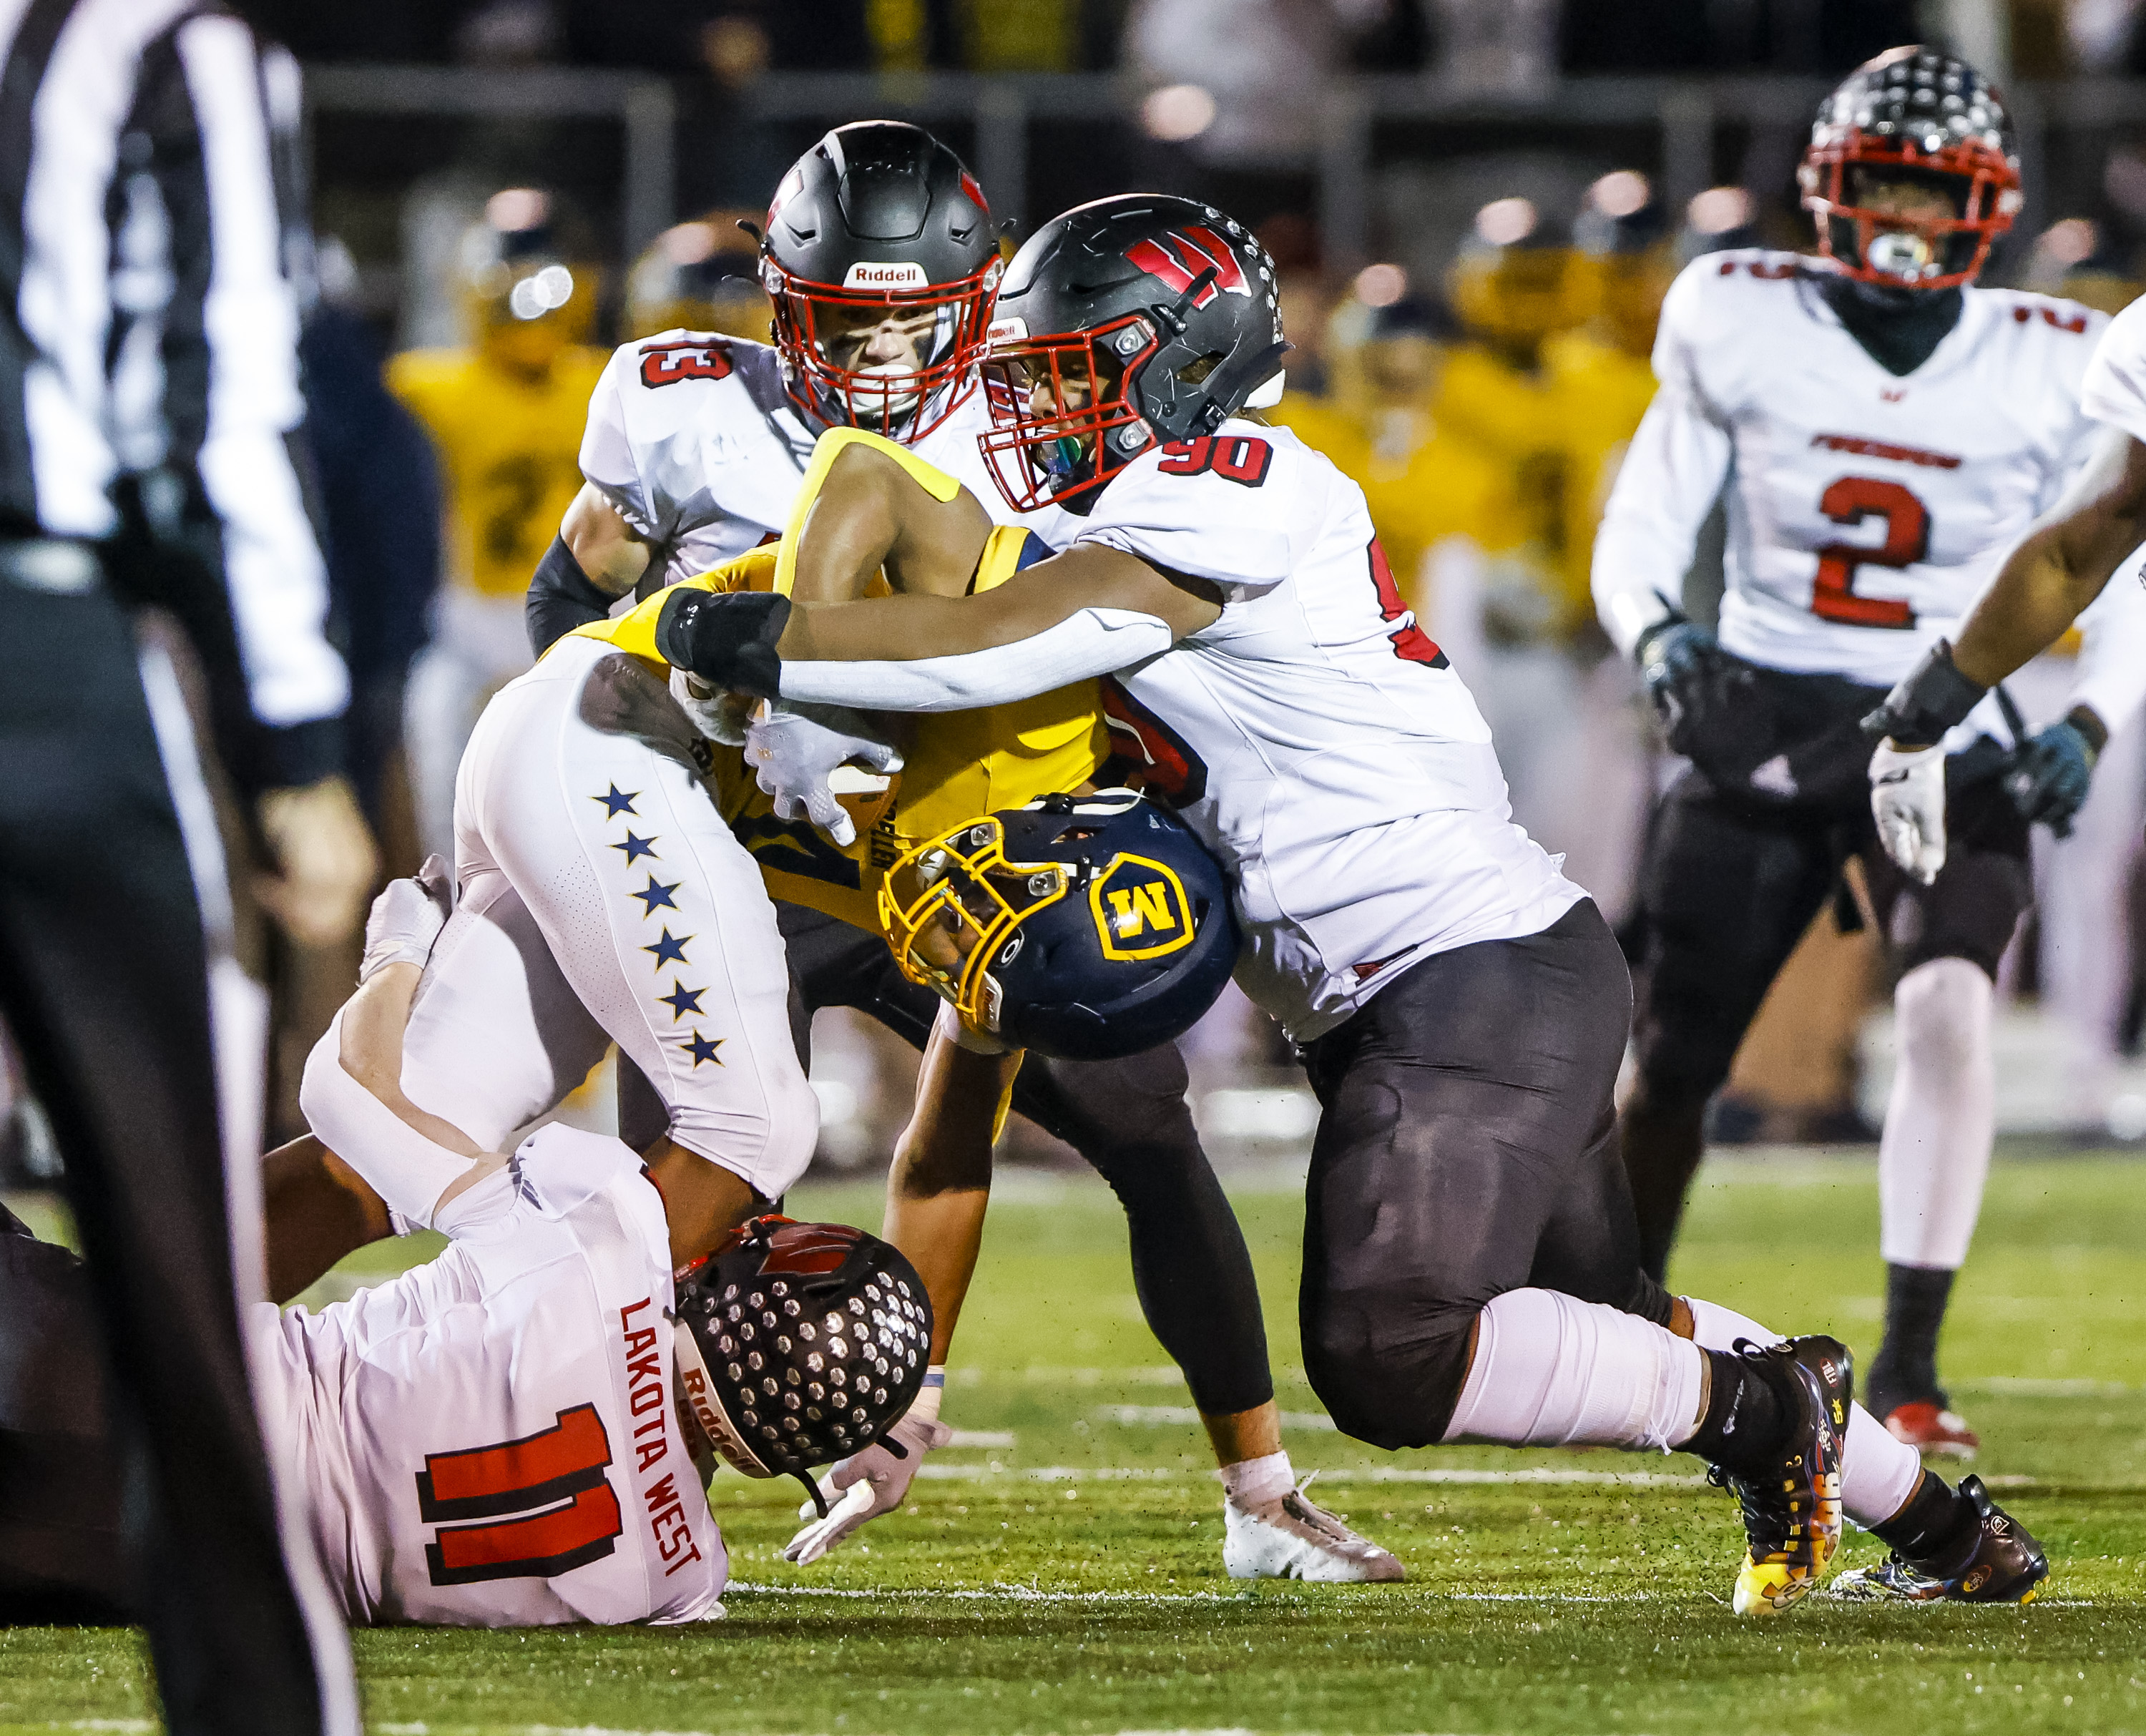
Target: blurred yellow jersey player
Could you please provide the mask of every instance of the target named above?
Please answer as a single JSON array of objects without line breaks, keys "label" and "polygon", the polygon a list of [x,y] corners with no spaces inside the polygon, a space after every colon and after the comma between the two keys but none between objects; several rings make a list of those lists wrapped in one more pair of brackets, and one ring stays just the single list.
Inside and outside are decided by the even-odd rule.
[{"label": "blurred yellow jersey player", "polygon": [[523,614],[528,581],[582,482],[577,459],[587,405],[607,357],[584,345],[597,291],[593,269],[569,261],[556,242],[548,196],[528,188],[496,193],[463,241],[458,264],[468,342],[460,349],[407,351],[390,362],[389,386],[426,427],[439,451],[448,521],[448,570],[436,608],[432,642],[412,669],[404,723],[422,847],[452,856],[454,774],[463,747],[487,698],[530,663]]},{"label": "blurred yellow jersey player", "polygon": [[423,422],[441,451],[453,522],[452,579],[482,595],[521,600],[566,506],[581,486],[578,451],[588,401],[607,356],[586,345],[597,289],[591,267],[567,262],[554,240],[546,194],[511,188],[487,202],[486,221],[472,227],[462,245],[461,292],[469,342],[458,349],[407,351],[391,360],[388,380],[397,397]]},{"label": "blurred yellow jersey player", "polygon": [[763,214],[741,210],[716,210],[666,231],[636,259],[626,279],[627,337],[641,339],[672,330],[718,333],[765,343],[770,341],[771,309],[760,281],[757,243],[739,222],[757,219]]},{"label": "blurred yellow jersey player", "polygon": [[[737,748],[709,742],[703,759],[706,784],[728,825],[760,866],[771,895],[811,908],[884,937],[878,895],[886,874],[902,856],[978,816],[1021,806],[1055,791],[1077,792],[1096,780],[1113,753],[1100,683],[1091,679],[1003,706],[911,716],[902,769],[889,776],[885,789],[843,796],[859,831],[854,844],[839,847],[804,819],[781,820]],[[938,498],[951,499],[960,485],[906,449],[858,431],[839,430],[821,439],[784,540],[749,551],[682,584],[712,590],[787,591],[796,536],[832,458],[846,445],[861,440],[891,455]],[[1054,551],[1025,528],[1002,526],[992,531],[969,586],[971,595],[990,590]],[[621,616],[579,628],[572,636],[595,638],[664,669],[654,636],[666,590]],[[886,594],[882,578],[873,581],[870,594]]]},{"label": "blurred yellow jersey player", "polygon": [[1404,299],[1372,310],[1366,340],[1334,368],[1334,390],[1326,398],[1288,396],[1269,416],[1323,453],[1362,488],[1380,541],[1410,605],[1421,611],[1427,603],[1420,591],[1425,555],[1450,537],[1465,538],[1487,554],[1503,554],[1525,541],[1529,533],[1505,465],[1434,414],[1431,408],[1446,352],[1436,311],[1419,301]]},{"label": "blurred yellow jersey player", "polygon": [[1651,357],[1662,302],[1679,267],[1668,218],[1645,176],[1620,170],[1602,177],[1590,187],[1575,230],[1575,266],[1590,316],[1585,327],[1553,334],[1542,346],[1543,373],[1554,402],[1565,464],[1561,572],[1568,596],[1584,600],[1589,596],[1593,541],[1618,466],[1656,389]]}]

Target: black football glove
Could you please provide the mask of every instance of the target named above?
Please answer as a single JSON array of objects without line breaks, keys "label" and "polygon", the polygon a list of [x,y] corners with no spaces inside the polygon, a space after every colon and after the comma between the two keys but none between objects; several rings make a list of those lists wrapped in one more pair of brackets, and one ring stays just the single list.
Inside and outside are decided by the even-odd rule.
[{"label": "black football glove", "polygon": [[2092,771],[2106,736],[2099,719],[2084,708],[2076,708],[2064,720],[2037,733],[2015,753],[2004,786],[2015,808],[2029,821],[2047,824],[2056,837],[2069,837],[2074,820],[2089,795]]},{"label": "black football glove", "polygon": [[1961,673],[1954,662],[1950,642],[1940,637],[1931,646],[1913,671],[1891,690],[1883,705],[1862,719],[1862,732],[1872,741],[1889,740],[1904,750],[1930,746],[1941,741],[1951,728],[1963,721],[1989,690]]},{"label": "black football glove", "polygon": [[717,690],[771,699],[780,696],[781,659],[776,646],[792,611],[790,598],[761,592],[721,593],[682,585],[671,588],[660,610],[654,636],[656,651],[675,670],[683,670]]},{"label": "black football glove", "polygon": [[1718,658],[1718,642],[1713,631],[1679,616],[1674,616],[1645,630],[1634,647],[1640,676],[1673,751],[1688,752],[1688,741],[1705,707],[1706,688]]}]

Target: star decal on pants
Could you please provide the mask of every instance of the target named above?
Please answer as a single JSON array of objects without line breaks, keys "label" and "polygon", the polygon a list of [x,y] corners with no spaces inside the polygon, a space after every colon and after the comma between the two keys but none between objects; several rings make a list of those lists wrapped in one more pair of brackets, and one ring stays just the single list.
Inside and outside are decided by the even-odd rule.
[{"label": "star decal on pants", "polygon": [[688,990],[675,979],[671,995],[656,997],[659,1003],[671,1007],[674,1024],[688,1013],[698,1015],[702,1011],[699,1002],[706,990]]},{"label": "star decal on pants", "polygon": [[656,858],[657,854],[654,847],[656,839],[644,839],[633,835],[629,829],[624,842],[614,844],[608,847],[624,852],[629,866],[643,856]]},{"label": "star decal on pants", "polygon": [[666,926],[658,942],[641,948],[656,955],[655,968],[661,970],[666,964],[682,964],[687,961],[685,949],[694,936],[674,937]]},{"label": "star decal on pants", "polygon": [[630,895],[644,900],[644,917],[652,914],[658,907],[677,908],[671,895],[681,882],[666,885],[656,882],[651,872],[646,887],[641,890]]},{"label": "star decal on pants", "polygon": [[616,789],[616,783],[611,783],[606,794],[591,797],[606,806],[606,818],[616,818],[621,813],[636,814],[634,804],[640,792],[621,793]]},{"label": "star decal on pants", "polygon": [[712,1061],[720,1065],[723,1065],[717,1052],[724,1040],[709,1040],[696,1029],[690,1039],[679,1045],[692,1056],[694,1070],[704,1061]]}]

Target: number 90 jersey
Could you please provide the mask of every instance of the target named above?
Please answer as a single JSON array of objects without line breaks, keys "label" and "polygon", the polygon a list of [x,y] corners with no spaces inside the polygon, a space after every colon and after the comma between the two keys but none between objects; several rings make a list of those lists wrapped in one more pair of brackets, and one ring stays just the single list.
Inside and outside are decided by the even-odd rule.
[{"label": "number 90 jersey", "polygon": [[1653,362],[1660,385],[1619,475],[1595,546],[1593,585],[1605,626],[1624,650],[1678,596],[1699,527],[1731,475],[1719,640],[1727,651],[1759,664],[1888,686],[1908,672],[1935,637],[1951,635],[2009,550],[2087,456],[2095,431],[2079,407],[2079,386],[2106,317],[2072,303],[2016,292],[1967,288],[1960,319],[1924,363],[1905,377],[1889,373],[1849,334],[1821,296],[1816,270],[1792,254],[1745,250],[1704,256],[1681,272],[1665,301]]},{"label": "number 90 jersey", "polygon": [[1103,488],[1080,535],[1217,586],[1225,601],[1217,621],[1102,684],[1114,738],[1231,875],[1244,940],[1236,979],[1300,1043],[1333,1028],[1420,957],[1471,944],[1540,933],[1584,895],[1513,821],[1489,730],[1463,682],[1410,612],[1376,541],[1361,489],[1288,431],[1233,419],[1213,434],[1144,453]]},{"label": "number 90 jersey", "polygon": [[719,1615],[728,1561],[675,1401],[670,1244],[662,1202],[636,1155],[619,1141],[554,1125],[526,1140],[512,1165],[472,1190],[463,1230],[436,1260],[316,1314],[260,1304],[250,1321],[267,1435],[285,1474],[302,1479],[324,1571],[349,1623],[514,1627],[566,1623],[678,1623]]}]

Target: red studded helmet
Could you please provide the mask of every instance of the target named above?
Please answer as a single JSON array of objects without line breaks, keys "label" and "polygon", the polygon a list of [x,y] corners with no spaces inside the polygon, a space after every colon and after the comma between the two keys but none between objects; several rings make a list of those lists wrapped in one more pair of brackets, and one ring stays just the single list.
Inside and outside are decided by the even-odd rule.
[{"label": "red studded helmet", "polygon": [[[827,426],[856,426],[908,442],[936,426],[972,392],[1001,267],[996,232],[980,186],[954,152],[920,127],[896,122],[862,122],[832,129],[786,173],[769,210],[761,255],[761,281],[773,306],[772,331],[792,400],[811,419]],[[889,321],[914,357],[873,357],[874,345],[889,343]]]},{"label": "red studded helmet", "polygon": [[[2009,117],[1999,92],[1970,64],[1931,47],[1911,46],[1892,49],[1858,67],[1822,105],[1799,172],[1804,207],[1815,215],[1819,251],[1857,280],[1909,290],[1941,289],[1970,282],[1984,267],[1995,238],[2009,229],[2022,202],[2018,158]],[[1949,195],[1954,213],[1949,217],[1904,216],[1879,212],[1859,202],[1872,179],[1924,181]]]},{"label": "red studded helmet", "polygon": [[892,1245],[851,1225],[801,1223],[771,1214],[747,1221],[728,1245],[696,1266],[677,1286],[676,1357],[685,1406],[721,1458],[747,1476],[796,1475],[817,1494],[810,1469],[871,1445],[904,1414],[921,1389],[929,1362],[933,1314],[921,1280]]}]

